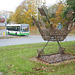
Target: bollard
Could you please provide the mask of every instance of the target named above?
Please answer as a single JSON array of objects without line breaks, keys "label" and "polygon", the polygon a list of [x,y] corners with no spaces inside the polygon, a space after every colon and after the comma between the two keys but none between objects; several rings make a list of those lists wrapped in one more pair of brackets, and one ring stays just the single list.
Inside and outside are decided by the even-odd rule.
[{"label": "bollard", "polygon": [[5,32],[3,32],[3,36],[5,36]]}]

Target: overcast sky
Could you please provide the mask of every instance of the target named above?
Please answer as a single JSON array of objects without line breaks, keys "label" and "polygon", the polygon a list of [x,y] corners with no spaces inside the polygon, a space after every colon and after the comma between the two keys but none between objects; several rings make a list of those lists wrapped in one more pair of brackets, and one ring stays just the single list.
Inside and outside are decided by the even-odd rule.
[{"label": "overcast sky", "polygon": [[[16,9],[18,5],[20,5],[23,0],[0,0],[0,11],[4,10],[9,11],[13,11],[13,13]],[[46,5],[51,5],[59,1],[60,0],[46,0],[47,4],[46,2]]]}]

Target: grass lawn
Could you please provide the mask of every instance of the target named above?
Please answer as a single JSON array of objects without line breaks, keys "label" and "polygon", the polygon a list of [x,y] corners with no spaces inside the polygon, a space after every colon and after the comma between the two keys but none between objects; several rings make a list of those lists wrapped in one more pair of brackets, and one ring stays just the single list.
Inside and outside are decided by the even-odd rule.
[{"label": "grass lawn", "polygon": [[[37,54],[37,49],[41,49],[45,44],[46,43],[37,43],[35,44],[28,44],[20,45],[10,46],[0,47],[0,72],[3,72],[3,75],[74,75],[75,73],[75,61],[72,61],[66,64],[67,63],[63,63],[58,65],[47,65],[40,63],[32,61],[29,59],[35,57]],[[72,42],[61,42],[61,45],[66,48],[65,52],[73,54],[75,54],[75,41],[70,41]],[[47,54],[56,53],[58,50],[58,46],[56,42],[50,42],[45,49],[45,53]]]}]

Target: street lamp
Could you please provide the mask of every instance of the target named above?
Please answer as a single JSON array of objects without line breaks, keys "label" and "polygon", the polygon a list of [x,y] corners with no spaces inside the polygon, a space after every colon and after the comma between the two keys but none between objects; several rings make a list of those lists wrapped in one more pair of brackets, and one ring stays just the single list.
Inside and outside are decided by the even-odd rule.
[{"label": "street lamp", "polygon": [[38,0],[37,1],[37,21],[38,19]]}]

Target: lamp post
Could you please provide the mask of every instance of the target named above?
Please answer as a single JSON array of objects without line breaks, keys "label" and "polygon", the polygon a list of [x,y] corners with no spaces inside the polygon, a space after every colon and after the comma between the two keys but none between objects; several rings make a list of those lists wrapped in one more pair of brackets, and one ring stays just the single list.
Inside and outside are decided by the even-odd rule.
[{"label": "lamp post", "polygon": [[37,1],[37,21],[38,19],[38,0]]}]

